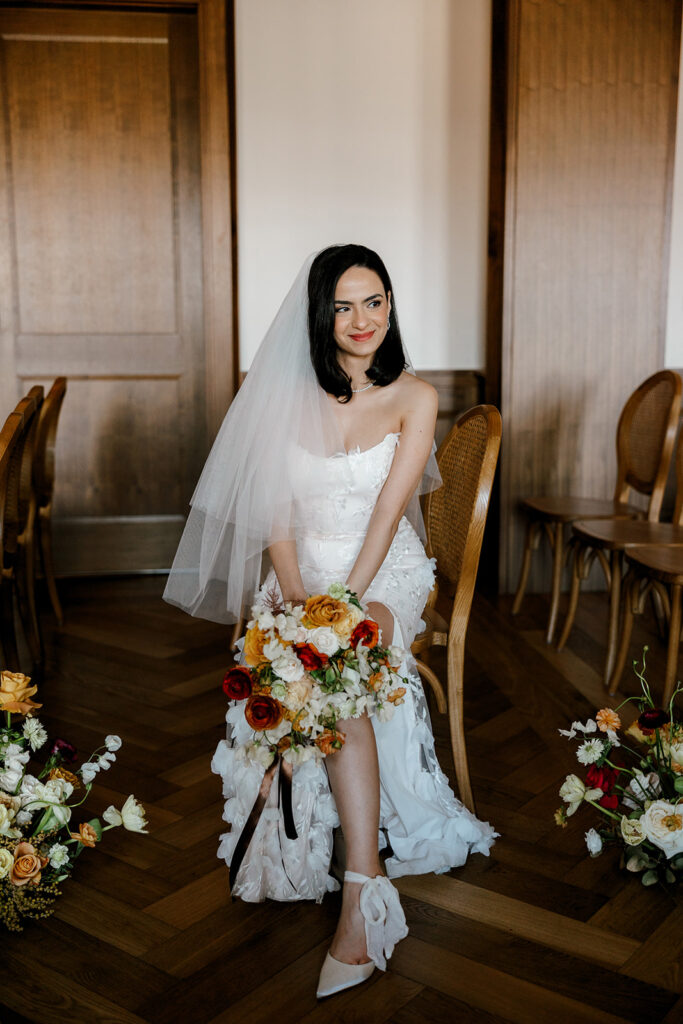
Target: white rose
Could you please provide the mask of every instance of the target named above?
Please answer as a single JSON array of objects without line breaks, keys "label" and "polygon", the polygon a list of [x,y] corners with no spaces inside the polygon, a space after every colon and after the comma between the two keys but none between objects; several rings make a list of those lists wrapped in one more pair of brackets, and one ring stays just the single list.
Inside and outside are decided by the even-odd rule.
[{"label": "white rose", "polygon": [[575,774],[569,774],[560,789],[559,794],[563,800],[569,804],[567,811],[567,815],[572,815],[578,808],[583,800],[595,800],[602,796],[602,790],[598,788],[587,790],[583,782]]},{"label": "white rose", "polygon": [[303,677],[290,683],[287,688],[283,703],[286,708],[291,711],[298,711],[305,705],[312,693],[312,685],[308,677],[302,676]]},{"label": "white rose", "polygon": [[305,763],[315,756],[315,747],[308,745],[299,745],[291,747],[283,753],[283,759],[294,766],[300,765]]},{"label": "white rose", "polygon": [[327,627],[318,627],[308,632],[309,642],[313,644],[320,653],[330,656],[334,654],[340,647],[340,643],[339,638],[331,628]]},{"label": "white rose", "polygon": [[122,742],[119,736],[115,735],[107,735],[105,739],[105,745],[108,752],[114,752],[120,749],[122,745]]},{"label": "white rose", "polygon": [[37,718],[29,718],[25,720],[22,731],[24,736],[28,741],[33,751],[37,750],[47,741],[47,732]]},{"label": "white rose", "polygon": [[67,847],[56,842],[49,850],[49,860],[50,864],[54,869],[58,869],[64,866],[69,861],[69,851]]},{"label": "white rose", "polygon": [[305,671],[302,662],[290,651],[280,656],[273,660],[272,666],[274,673],[287,683],[294,682],[300,680],[303,676]]},{"label": "white rose", "polygon": [[34,794],[36,785],[39,785],[39,780],[35,777],[29,774],[25,774],[22,780],[19,796],[23,807],[31,800]]},{"label": "white rose", "polygon": [[0,772],[0,788],[9,793],[14,793],[19,785],[23,772],[23,766],[18,766],[14,768],[7,768]]},{"label": "white rose", "polygon": [[588,851],[591,857],[597,857],[602,852],[603,846],[603,842],[601,837],[595,829],[591,828],[585,835],[585,840]]},{"label": "white rose", "polygon": [[32,814],[30,811],[22,810],[17,812],[15,821],[18,826],[22,826],[26,825],[30,823],[32,819]]},{"label": "white rose", "polygon": [[267,769],[271,765],[275,755],[269,747],[256,743],[252,743],[246,749],[246,755],[249,760]]},{"label": "white rose", "polygon": [[645,833],[640,819],[630,819],[622,815],[621,824],[621,834],[627,845],[636,846],[643,842],[645,838]]},{"label": "white rose", "polygon": [[4,878],[8,875],[12,868],[14,863],[14,857],[10,850],[5,848],[0,848],[0,879]]},{"label": "white rose", "polygon": [[676,806],[666,801],[658,800],[650,804],[640,820],[647,839],[664,852],[668,859],[679,853],[683,853],[683,806]]}]

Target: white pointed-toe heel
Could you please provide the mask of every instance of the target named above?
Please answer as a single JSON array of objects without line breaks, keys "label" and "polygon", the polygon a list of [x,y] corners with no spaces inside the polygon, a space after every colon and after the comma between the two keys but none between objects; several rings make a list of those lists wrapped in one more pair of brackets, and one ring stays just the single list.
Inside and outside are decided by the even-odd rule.
[{"label": "white pointed-toe heel", "polygon": [[408,934],[405,918],[396,889],[385,876],[379,875],[374,878],[346,870],[343,881],[362,884],[360,895],[360,909],[365,921],[367,954],[371,959],[367,964],[347,964],[337,960],[328,952],[321,971],[316,996],[322,998],[362,983],[370,977],[376,967],[386,971],[386,960],[392,955],[395,944]]},{"label": "white pointed-toe heel", "polygon": [[336,960],[328,951],[321,970],[316,995],[320,999],[334,994],[346,989],[362,983],[369,978],[374,971],[375,965],[372,961],[362,964],[349,964]]}]

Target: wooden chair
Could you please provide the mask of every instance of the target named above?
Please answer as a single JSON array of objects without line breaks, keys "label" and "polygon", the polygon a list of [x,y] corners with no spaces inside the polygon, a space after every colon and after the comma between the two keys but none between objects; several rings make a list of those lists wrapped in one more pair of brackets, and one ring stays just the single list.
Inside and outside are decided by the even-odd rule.
[{"label": "wooden chair", "polygon": [[59,625],[63,624],[63,614],[55,582],[52,551],[51,515],[55,476],[55,448],[58,420],[67,385],[66,378],[60,377],[55,380],[42,405],[37,431],[33,469],[33,477],[37,510],[35,522],[35,545],[41,561],[51,604]]},{"label": "wooden chair", "polygon": [[630,546],[641,544],[666,544],[683,543],[683,445],[678,445],[676,465],[677,471],[677,497],[673,524],[658,522],[670,463],[680,409],[681,382],[679,377],[668,421],[660,426],[661,454],[657,465],[644,459],[634,461],[635,481],[642,486],[649,480],[653,482],[646,520],[606,519],[580,519],[572,524],[573,535],[570,545],[572,572],[567,615],[557,650],[562,650],[570,634],[574,622],[582,580],[586,579],[596,558],[603,569],[609,592],[609,612],[605,662],[603,677],[607,687],[613,670],[618,637],[620,598],[624,550]]},{"label": "wooden chair", "polygon": [[683,581],[683,544],[663,545],[635,545],[626,549],[625,558],[629,570],[624,579],[622,600],[623,610],[622,632],[613,670],[609,682],[609,692],[613,694],[617,690],[624,668],[632,632],[634,616],[642,613],[646,598],[653,591],[659,595],[665,605],[669,619],[667,657],[662,702],[662,706],[666,707],[670,701],[677,678],[678,651],[680,646]]},{"label": "wooden chair", "polygon": [[[443,487],[427,495],[425,510],[428,554],[436,558],[438,577],[446,581],[455,594],[448,624],[435,610],[436,588],[423,614],[428,628],[417,636],[412,646],[419,672],[433,689],[440,712],[449,714],[451,740],[458,788],[462,803],[475,812],[465,745],[463,717],[463,691],[465,642],[491,490],[497,462],[502,430],[500,413],[492,405],[479,405],[462,414],[438,449],[437,460],[443,479]],[[434,645],[447,647],[447,700],[438,677],[422,657]]]},{"label": "wooden chair", "polygon": [[17,649],[13,607],[15,595],[20,619],[32,663],[30,669],[32,675],[42,668],[42,642],[36,609],[35,592],[34,528],[36,509],[36,501],[33,483],[33,459],[38,418],[43,399],[43,386],[34,386],[17,405],[13,414],[21,420],[20,432],[10,456],[3,499],[4,508],[3,527],[3,585],[5,592],[2,608],[2,628],[6,658],[13,658],[17,669]]},{"label": "wooden chair", "polygon": [[[10,565],[16,542],[12,516],[6,527],[6,514],[12,503],[9,497],[9,486],[10,466],[15,465],[17,460],[16,451],[23,434],[23,417],[16,413],[11,413],[0,431],[0,637],[3,659],[1,668],[12,671],[18,669],[19,659],[16,638],[14,614],[14,589],[10,573],[5,567]],[[9,549],[5,555],[5,548]]]},{"label": "wooden chair", "polygon": [[[565,526],[580,520],[592,519],[643,518],[642,510],[629,503],[632,491],[649,496],[647,519],[655,522],[659,516],[678,419],[681,397],[681,379],[674,371],[664,370],[655,374],[642,383],[629,398],[620,415],[616,437],[617,459],[617,477],[612,500],[566,496],[526,498],[522,504],[528,520],[525,544],[518,585],[512,608],[512,615],[519,612],[526,588],[533,551],[537,549],[542,535],[547,535],[553,560],[550,609],[545,640],[551,644],[556,627],[561,587],[562,568],[572,552],[564,539]],[[607,577],[610,570],[602,551],[598,556]]]}]

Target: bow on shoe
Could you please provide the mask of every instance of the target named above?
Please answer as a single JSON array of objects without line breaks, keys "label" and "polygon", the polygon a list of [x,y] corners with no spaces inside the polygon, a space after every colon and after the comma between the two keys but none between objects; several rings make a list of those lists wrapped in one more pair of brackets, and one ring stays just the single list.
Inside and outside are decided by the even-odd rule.
[{"label": "bow on shoe", "polygon": [[386,960],[392,955],[395,945],[409,933],[398,893],[387,877],[380,875],[372,878],[352,872],[346,872],[345,881],[363,882],[360,894],[360,909],[365,921],[367,954],[379,969],[386,970]]}]

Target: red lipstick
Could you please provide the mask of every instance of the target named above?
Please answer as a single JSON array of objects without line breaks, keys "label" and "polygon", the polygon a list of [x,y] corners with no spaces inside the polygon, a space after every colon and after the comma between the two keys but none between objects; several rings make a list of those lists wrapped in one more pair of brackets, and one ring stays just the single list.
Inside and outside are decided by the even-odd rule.
[{"label": "red lipstick", "polygon": [[371,331],[359,334],[355,334],[349,335],[354,341],[360,342],[368,340],[372,337],[375,332],[372,329]]}]

